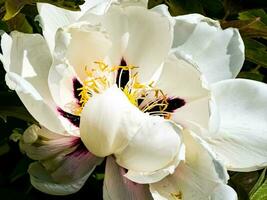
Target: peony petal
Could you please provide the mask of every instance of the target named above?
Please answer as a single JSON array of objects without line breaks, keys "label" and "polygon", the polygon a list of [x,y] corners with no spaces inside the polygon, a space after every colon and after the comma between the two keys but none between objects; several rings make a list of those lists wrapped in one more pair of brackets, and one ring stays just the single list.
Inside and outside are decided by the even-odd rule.
[{"label": "peony petal", "polygon": [[267,166],[267,160],[266,156],[267,152],[266,144],[267,140],[267,114],[266,110],[267,106],[267,86],[262,83],[249,80],[238,79],[234,80],[222,81],[213,85],[212,90],[217,104],[221,121],[218,133],[211,135],[207,140],[212,147],[225,163],[228,169],[236,171],[253,171]]},{"label": "peony petal", "polygon": [[81,115],[80,130],[81,134],[81,138],[87,148],[93,153],[98,156],[103,157],[115,153],[124,149],[129,142],[137,132],[138,128],[139,129],[144,118],[144,115],[138,108],[131,104],[127,97],[124,94],[116,85],[114,85],[105,91],[101,94],[96,94],[89,100],[85,106]]},{"label": "peony petal", "polygon": [[213,193],[211,197],[211,200],[238,200],[236,192],[229,186],[224,184],[222,184],[220,185],[214,189]]},{"label": "peony petal", "polygon": [[125,171],[126,170],[122,168],[117,165],[114,158],[110,156],[107,158],[106,165],[105,176],[103,190],[103,199],[106,200],[118,200],[122,199],[141,200],[148,200],[153,199],[149,191],[148,185],[144,185],[135,183],[131,181],[124,177]]},{"label": "peony petal", "polygon": [[123,54],[127,45],[129,37],[129,33],[127,33],[128,21],[127,16],[122,7],[118,6],[112,5],[104,15],[98,15],[94,14],[91,12],[85,14],[80,20],[89,22],[90,24],[99,25],[105,29],[109,36],[111,41],[112,41],[112,50],[110,51],[108,56],[109,58],[110,65],[119,65],[122,59]]},{"label": "peony petal", "polygon": [[20,142],[20,146],[21,150],[27,154],[27,156],[34,160],[44,160],[53,157],[67,149],[69,149],[74,150],[72,149],[76,147],[78,141],[80,139],[74,136],[66,136],[57,134],[50,131],[44,128],[45,127],[40,128],[36,125],[32,125],[27,129],[25,131]]},{"label": "peony petal", "polygon": [[[1,44],[3,51],[3,55],[1,55],[1,59],[4,65],[6,72],[10,72],[15,73],[23,78],[33,85],[42,97],[50,97],[47,80],[49,69],[52,63],[51,55],[45,41],[41,35],[37,34],[26,34],[15,31],[11,33],[11,36],[8,36],[5,32],[2,37]],[[38,51],[36,51],[36,46],[38,46]]]},{"label": "peony petal", "polygon": [[[59,107],[70,113],[72,113],[74,109],[75,108],[79,107],[79,100],[76,93],[81,91],[77,90],[82,87],[81,81],[77,79],[78,75],[77,75],[72,67],[66,64],[61,64],[57,65],[53,65],[50,70],[48,80],[48,82],[51,94],[58,107]],[[77,85],[81,85],[77,87]]]},{"label": "peony petal", "polygon": [[172,119],[179,124],[187,128],[192,127],[192,124],[197,124],[204,128],[209,128],[210,110],[209,104],[210,100],[210,92],[206,87],[202,77],[199,71],[194,68],[193,65],[182,59],[179,59],[172,55],[166,59],[164,64],[160,75],[156,85],[159,88],[171,98],[179,98],[185,100],[185,105],[175,110],[171,118]]},{"label": "peony petal", "polygon": [[175,17],[176,23],[174,29],[174,40],[173,45],[176,55],[186,58],[190,58],[198,67],[201,72],[202,72],[209,83],[213,83],[218,81],[235,77],[242,67],[244,60],[244,44],[238,32],[238,30],[230,28],[223,30],[220,28],[219,23],[203,16],[196,14],[190,14],[192,15],[187,15]]},{"label": "peony petal", "polygon": [[150,184],[150,188],[153,198],[157,200],[165,200],[174,198],[187,199],[195,199],[204,200],[209,199],[212,194],[214,190],[217,186],[226,182],[228,178],[226,170],[216,159],[206,143],[200,138],[196,135],[191,132],[185,131],[184,133],[184,137],[186,148],[186,154],[185,163],[181,163],[176,169],[175,173],[156,183]]},{"label": "peony petal", "polygon": [[152,172],[168,167],[176,158],[179,154],[180,149],[182,145],[182,142],[180,137],[181,129],[172,124],[171,122],[159,117],[147,117],[135,136],[131,140],[125,149],[119,153],[115,154],[117,163],[121,166],[129,170],[137,171],[142,172]]},{"label": "peony petal", "polygon": [[186,104],[182,107],[178,109],[172,114],[171,119],[173,120],[180,125],[186,128],[192,129],[193,130],[197,130],[197,127],[205,128],[207,129],[210,125],[210,115],[211,117],[209,102],[210,104],[210,97],[206,97],[190,102]]},{"label": "peony petal", "polygon": [[203,78],[198,70],[192,65],[185,60],[176,58],[174,55],[170,55],[165,61],[159,78],[156,84],[162,91],[168,94],[168,96],[174,97],[178,97],[183,99],[187,102],[194,101],[200,99],[204,97],[209,96],[209,91],[206,87]]},{"label": "peony petal", "polygon": [[80,144],[73,152],[66,155],[60,164],[60,165],[52,174],[51,172],[51,177],[58,182],[67,183],[65,182],[70,182],[77,179],[81,178],[87,174],[89,172],[94,170],[96,166],[100,164],[104,158],[100,158],[95,156],[86,149],[83,145],[84,144]]},{"label": "peony petal", "polygon": [[66,183],[58,183],[53,180],[49,174],[41,164],[37,162],[31,164],[28,171],[30,174],[30,179],[31,183],[34,187],[42,192],[53,195],[66,195],[74,193],[78,191],[79,191],[86,181],[88,177],[89,177],[93,170],[88,172],[86,175],[79,179],[73,180],[72,182]]},{"label": "peony petal", "polygon": [[32,85],[24,79],[14,73],[7,73],[6,76],[6,83],[9,87],[11,89],[16,91],[19,97],[27,109],[34,118],[42,125],[51,131],[61,134],[66,134],[65,129],[62,124],[62,123],[58,117],[58,113],[56,111],[55,105],[47,104],[45,100],[40,95]]},{"label": "peony petal", "polygon": [[[81,6],[81,11],[71,11],[51,5],[52,4],[42,3],[37,3],[38,13],[39,11],[41,25],[43,30],[43,34],[48,44],[51,51],[53,51],[55,44],[54,45],[56,31],[60,28],[75,22],[86,12],[89,12],[91,9],[98,10],[98,12],[102,12],[99,10],[104,10],[109,5],[111,1],[109,0],[96,0],[92,1],[85,1],[84,5]],[[99,5],[102,8],[98,8]]]},{"label": "peony petal", "polygon": [[[32,183],[37,189],[50,194],[64,194],[62,190],[66,187],[72,187],[71,185],[81,179],[86,180],[84,177],[89,177],[88,173],[93,171],[94,169],[103,159],[95,156],[88,151],[81,142],[80,138],[72,136],[64,136],[50,132],[44,128],[40,128],[35,125],[31,125],[24,133],[20,141],[20,148],[32,159],[40,161],[33,164],[34,168],[30,167],[29,173],[32,175],[31,179]],[[35,170],[36,167],[41,170],[39,175]],[[45,174],[46,178],[41,175]],[[71,189],[70,193],[73,193]]]},{"label": "peony petal", "polygon": [[139,67],[137,70],[139,74],[139,77],[141,82],[149,80],[155,72],[161,65],[168,53],[170,49],[173,37],[172,32],[172,27],[167,17],[161,15],[155,12],[139,7],[128,7],[124,9],[128,19],[128,29],[129,37],[128,44],[125,51],[124,56],[125,61],[129,64]]},{"label": "peony petal", "polygon": [[[51,97],[47,83],[48,73],[52,60],[49,50],[42,36],[37,34],[27,34],[16,32],[12,32],[11,37],[6,34],[3,35],[1,45],[3,52],[1,59],[7,72],[6,77],[6,82],[9,87],[17,92],[23,103],[35,119],[42,125],[54,132],[63,133],[64,129],[61,123],[57,116],[56,107]],[[38,51],[36,51],[36,46],[38,46]]]},{"label": "peony petal", "polygon": [[56,64],[61,63],[68,63],[73,66],[79,78],[82,80],[86,78],[86,70],[85,72],[86,67],[92,67],[96,61],[103,61],[107,55],[109,51],[111,46],[111,42],[107,35],[103,31],[99,30],[99,26],[93,26],[86,23],[78,23],[67,27],[64,29],[59,29],[57,33],[56,37],[55,58],[57,59]]},{"label": "peony petal", "polygon": [[[123,57],[128,65],[133,65],[139,67],[138,69],[140,81],[148,81],[156,70],[162,63],[165,57],[166,57],[171,46],[172,38],[172,28],[169,21],[166,17],[151,11],[141,6],[127,6],[127,3],[118,6],[114,5],[110,7],[106,14],[102,16],[94,15],[90,13],[81,19],[88,21],[93,24],[100,24],[107,32],[109,34],[113,44],[112,46],[112,50],[109,55],[112,65],[118,65]],[[152,32],[155,34],[147,36],[147,34]],[[132,2],[128,4],[136,4]]]},{"label": "peony petal", "polygon": [[143,184],[148,183],[152,183],[160,181],[162,179],[170,174],[173,174],[180,161],[185,159],[185,149],[184,145],[181,145],[181,147],[179,151],[179,153],[171,163],[169,163],[167,167],[153,172],[141,172],[137,171],[129,170],[127,172],[124,176],[133,181],[137,183]]}]

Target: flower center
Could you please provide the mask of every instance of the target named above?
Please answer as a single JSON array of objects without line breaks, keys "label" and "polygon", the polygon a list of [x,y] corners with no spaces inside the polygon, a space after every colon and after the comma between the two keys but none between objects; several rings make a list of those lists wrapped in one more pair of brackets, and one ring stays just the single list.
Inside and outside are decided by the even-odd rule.
[{"label": "flower center", "polygon": [[118,86],[123,92],[132,104],[139,108],[142,112],[146,112],[152,115],[156,115],[161,116],[168,119],[173,111],[172,108],[184,106],[184,100],[177,98],[169,98],[164,94],[162,90],[158,89],[155,85],[153,81],[147,83],[143,83],[139,82],[138,77],[138,73],[133,70],[138,67],[131,65],[127,65],[124,59],[120,66],[109,66],[101,61],[97,61],[93,67],[89,68],[85,68],[85,72],[88,77],[83,81],[82,86],[77,89],[79,92],[79,103],[80,107],[74,109],[73,113],[76,115],[80,115],[85,105],[95,94],[100,93],[104,91],[109,88],[116,82]]}]

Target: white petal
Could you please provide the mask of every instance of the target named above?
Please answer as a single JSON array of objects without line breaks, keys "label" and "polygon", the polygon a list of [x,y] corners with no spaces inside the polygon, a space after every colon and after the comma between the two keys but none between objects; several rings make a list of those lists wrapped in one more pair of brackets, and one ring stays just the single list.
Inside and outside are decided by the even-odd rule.
[{"label": "white petal", "polygon": [[93,170],[89,172],[83,177],[79,179],[74,180],[73,182],[59,184],[61,183],[56,183],[51,177],[44,167],[37,162],[31,164],[28,171],[30,174],[30,180],[32,185],[37,189],[45,193],[53,195],[66,195],[74,193],[80,190],[80,189],[84,184],[88,177],[89,177]]},{"label": "white petal", "polygon": [[[6,71],[15,73],[23,78],[32,84],[43,97],[49,98],[49,91],[48,87],[47,80],[49,69],[52,63],[51,55],[45,41],[41,35],[37,34],[26,34],[15,31],[11,33],[11,36],[4,34],[1,41],[1,46],[3,50],[3,58],[4,66]],[[36,47],[38,47],[38,51],[36,51]]]},{"label": "white petal", "polygon": [[174,42],[175,53],[179,56],[189,58],[197,65],[199,69],[205,76],[208,82],[211,83],[226,79],[233,78],[239,73],[244,61],[244,44],[238,32],[238,30],[230,28],[223,30],[219,27],[219,23],[200,15],[194,14],[192,15],[188,15],[175,17],[176,22],[174,34],[175,35]]},{"label": "white petal", "polygon": [[179,153],[171,163],[169,163],[167,167],[153,172],[141,172],[137,171],[129,170],[127,172],[124,176],[133,181],[137,183],[143,184],[148,183],[152,183],[160,181],[162,179],[170,174],[173,174],[180,161],[185,159],[185,150],[184,145],[181,145],[181,147],[179,151]]},{"label": "white petal", "polygon": [[80,126],[81,138],[87,148],[93,153],[98,156],[103,157],[114,153],[120,151],[127,146],[129,142],[139,129],[144,118],[144,115],[138,108],[131,104],[127,97],[124,94],[116,85],[114,85],[101,94],[97,94],[92,97],[87,103],[84,108],[81,117],[81,121]]},{"label": "white petal", "polygon": [[231,187],[227,185],[222,184],[220,185],[214,189],[213,193],[211,197],[211,200],[238,200],[236,192]]},{"label": "white petal", "polygon": [[234,80],[222,81],[213,85],[212,91],[217,104],[221,121],[218,133],[214,135],[210,135],[208,141],[212,147],[225,163],[228,169],[240,171],[253,171],[267,166],[267,157],[266,159],[267,150],[266,146],[267,142],[267,111],[266,113],[267,105],[267,85],[259,82],[249,80],[238,79]]},{"label": "white petal", "polygon": [[27,128],[23,134],[22,138],[20,141],[20,146],[21,150],[27,154],[27,156],[34,160],[44,160],[53,157],[57,154],[67,149],[72,149],[79,138],[72,136],[65,136],[57,134],[46,129],[44,127],[40,128],[36,125],[33,125],[28,128]]},{"label": "white petal", "polygon": [[53,99],[59,107],[70,113],[74,112],[73,111],[73,108],[78,107],[78,100],[76,94],[78,92],[75,83],[80,82],[77,75],[72,67],[66,64],[61,64],[57,65],[53,65],[50,69],[48,80],[48,82],[51,94],[53,98]]},{"label": "white petal", "polygon": [[210,100],[210,97],[203,97],[205,98],[198,99],[198,100],[187,103],[182,107],[178,109],[172,114],[171,119],[173,120],[180,125],[187,128],[194,130],[197,130],[193,127],[197,126],[203,128],[208,128],[210,124],[210,115],[211,117],[209,104]]},{"label": "white petal", "polygon": [[123,55],[124,52],[128,42],[129,37],[129,33],[127,33],[128,21],[127,15],[121,7],[122,6],[116,6],[112,5],[104,15],[98,15],[94,14],[91,12],[85,14],[80,20],[89,22],[90,24],[99,25],[105,29],[109,36],[111,41],[112,41],[112,49],[109,53],[110,64],[113,65],[119,65],[122,59]]},{"label": "white petal", "polygon": [[96,61],[103,61],[107,55],[109,51],[111,46],[111,42],[106,34],[102,31],[98,27],[83,23],[78,23],[68,27],[64,29],[60,29],[57,33],[56,37],[55,58],[59,60],[57,62],[63,63],[67,61],[71,65],[73,66],[80,79],[86,78],[86,73],[85,71],[86,67],[92,67]]},{"label": "white petal", "polygon": [[200,99],[209,95],[209,90],[205,88],[205,83],[201,76],[201,73],[192,65],[183,59],[179,59],[172,55],[165,60],[161,74],[157,83],[158,87],[165,92],[170,96],[178,97],[184,99],[188,102],[193,101],[197,99]]},{"label": "white petal", "polygon": [[7,73],[6,76],[6,83],[9,87],[11,89],[16,91],[19,97],[27,109],[34,118],[42,125],[48,129],[54,132],[62,134],[65,132],[65,128],[62,126],[61,122],[58,117],[59,115],[56,111],[56,107],[55,105],[47,104],[46,102],[36,90],[33,86],[24,79],[14,73]]},{"label": "white petal", "polygon": [[197,124],[204,128],[209,128],[210,110],[209,104],[210,98],[210,91],[206,88],[205,83],[199,71],[192,65],[183,59],[179,59],[172,55],[166,59],[166,60],[163,66],[161,74],[158,81],[157,80],[156,86],[162,90],[169,97],[173,98],[177,97],[185,101],[185,105],[175,110],[171,118],[172,119],[179,124],[189,128],[193,124]]},{"label": "white petal", "polygon": [[182,143],[180,136],[181,129],[177,127],[170,122],[162,118],[158,117],[147,117],[135,136],[131,140],[125,149],[121,152],[115,154],[117,163],[127,169],[135,171],[144,172],[152,172],[168,167],[176,158],[179,153]]},{"label": "white petal", "polygon": [[2,54],[0,54],[0,58],[2,63],[3,63],[3,66],[6,71],[9,71],[10,65],[11,60],[10,59],[11,55],[12,47],[13,40],[12,39],[8,34],[4,33],[1,37],[1,44]]},{"label": "white petal", "polygon": [[[42,36],[37,34],[27,34],[16,32],[11,32],[11,37],[6,34],[2,36],[1,46],[3,50],[3,55],[1,56],[6,72],[7,70],[6,82],[9,87],[17,92],[23,103],[35,119],[41,124],[52,131],[59,132],[57,133],[64,132],[64,129],[57,117],[56,107],[51,97],[47,82],[49,69],[52,63],[52,59],[48,48]],[[36,47],[38,47],[38,51],[36,51]]]},{"label": "white petal", "polygon": [[185,132],[184,136],[186,148],[186,154],[185,163],[181,163],[176,169],[175,173],[156,183],[150,184],[150,189],[155,200],[165,200],[174,198],[187,199],[195,199],[204,200],[209,199],[212,194],[213,190],[219,185],[226,182],[228,178],[227,173],[223,166],[218,162],[214,156],[214,153],[212,153],[205,142],[197,136],[189,132]]},{"label": "white petal", "polygon": [[173,32],[172,27],[167,17],[161,15],[155,12],[150,11],[144,8],[138,7],[128,7],[124,9],[128,19],[128,28],[129,38],[127,47],[125,52],[123,56],[128,64],[140,67],[136,70],[140,73],[139,74],[140,81],[148,81],[156,70],[161,65],[168,53],[170,49],[172,41],[173,36]]},{"label": "white petal", "polygon": [[135,183],[131,181],[124,177],[125,171],[126,170],[120,167],[116,164],[115,159],[110,156],[107,158],[106,165],[105,176],[103,190],[103,199],[106,200],[122,200],[126,199],[137,200],[151,200],[153,199],[149,191],[148,185],[144,185]]},{"label": "white petal", "polygon": [[196,26],[198,24],[202,22],[207,22],[211,26],[219,28],[220,26],[219,22],[203,16],[199,14],[191,14],[187,15],[184,15],[172,18],[175,20],[174,33],[173,49],[183,44],[188,41]]},{"label": "white petal", "polygon": [[45,3],[37,3],[37,6],[39,14],[41,18],[41,25],[43,30],[43,34],[46,39],[47,42],[51,51],[53,51],[54,48],[55,36],[57,29],[65,26],[75,22],[76,21],[87,11],[93,8],[96,9],[97,6],[103,4],[101,3],[108,4],[110,3],[110,1],[99,0],[96,0],[92,1],[85,1],[84,5],[81,6],[81,11],[71,11],[61,8]]},{"label": "white petal", "polygon": [[109,55],[112,63],[116,65],[119,64],[122,58],[125,60],[128,65],[134,65],[138,67],[140,81],[148,81],[167,55],[171,46],[172,38],[172,27],[167,17],[161,15],[155,12],[150,11],[143,7],[137,6],[127,6],[124,4],[118,6],[114,5],[110,7],[106,14],[102,16],[94,15],[90,13],[81,19],[88,21],[93,24],[99,24],[104,27],[108,34],[109,34],[113,44],[112,49]]}]

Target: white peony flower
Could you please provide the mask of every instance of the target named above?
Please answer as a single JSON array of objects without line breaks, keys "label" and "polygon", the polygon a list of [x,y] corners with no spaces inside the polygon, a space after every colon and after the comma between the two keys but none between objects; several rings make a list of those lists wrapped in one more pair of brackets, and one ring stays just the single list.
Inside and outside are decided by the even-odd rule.
[{"label": "white peony flower", "polygon": [[149,199],[162,200],[169,199],[204,200],[237,199],[236,193],[226,184],[229,177],[226,170],[243,171],[257,170],[267,165],[266,149],[267,139],[266,106],[267,88],[265,84],[249,80],[234,79],[240,70],[244,60],[244,44],[237,30],[231,28],[222,30],[218,22],[197,14],[171,17],[166,6],[161,5],[149,10],[146,7],[146,1],[87,1],[80,12],[71,12],[46,4],[37,4],[44,35],[12,32],[10,36],[3,33],[1,44],[3,52],[1,59],[6,69],[6,84],[16,92],[33,117],[40,123],[40,127],[33,125],[26,130],[20,142],[21,149],[31,158],[38,161],[30,165],[29,171],[33,187],[50,194],[61,195],[71,194],[79,190],[97,165],[107,156],[104,184],[104,199],[118,200],[133,199]]}]

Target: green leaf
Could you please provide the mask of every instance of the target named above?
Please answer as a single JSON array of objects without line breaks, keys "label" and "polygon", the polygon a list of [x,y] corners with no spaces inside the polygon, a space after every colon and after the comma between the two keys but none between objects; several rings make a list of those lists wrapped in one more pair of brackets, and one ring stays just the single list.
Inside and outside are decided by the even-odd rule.
[{"label": "green leaf", "polygon": [[195,13],[199,13],[204,15],[208,15],[211,17],[215,17],[222,16],[224,12],[224,8],[222,2],[219,0],[164,0],[149,0],[148,5],[149,8],[165,3],[169,8],[171,15],[175,16],[179,15]]},{"label": "green leaf", "polygon": [[252,10],[244,12],[239,13],[239,20],[232,20],[230,21],[220,20],[222,28],[226,28],[231,27],[238,28],[243,38],[267,38],[267,15],[264,10],[260,9],[256,10]]},{"label": "green leaf", "polygon": [[247,20],[254,19],[258,17],[260,17],[261,21],[266,25],[267,25],[267,17],[266,12],[262,9],[258,9],[256,10],[252,10],[239,13],[239,19],[242,20]]},{"label": "green leaf", "polygon": [[62,8],[74,11],[79,11],[80,9],[80,5],[84,4],[85,1],[83,0],[32,0],[37,3],[37,2],[48,3]]},{"label": "green leaf", "polygon": [[264,75],[261,74],[257,72],[240,72],[238,76],[238,78],[242,78],[254,80],[263,82],[262,81],[264,80]]},{"label": "green leaf", "polygon": [[0,23],[0,30],[2,30],[6,32],[9,32],[9,28],[6,22],[1,20]]},{"label": "green leaf", "polygon": [[255,192],[250,195],[250,200],[266,200],[267,198],[267,180],[265,176],[265,180],[261,185]]},{"label": "green leaf", "polygon": [[11,116],[9,117],[14,117],[25,121],[31,123],[38,123],[35,120],[29,113],[25,107],[13,106],[8,106],[10,107],[4,106],[6,107],[0,107],[0,118],[6,119],[6,117]]},{"label": "green leaf", "polygon": [[149,0],[148,3],[148,7],[149,9],[161,4],[164,4],[165,1],[163,0]]},{"label": "green leaf", "polygon": [[267,68],[267,46],[253,39],[246,39],[244,40],[245,44],[245,53],[246,59],[263,67]]},{"label": "green leaf", "polygon": [[250,22],[246,25],[242,27],[240,27],[241,34],[246,37],[254,37],[258,38],[260,37],[267,38],[267,15],[263,9],[259,9],[257,10],[252,10],[244,12],[239,13],[239,19],[245,21],[246,21]]},{"label": "green leaf", "polygon": [[16,16],[9,20],[7,22],[10,31],[15,30],[17,30],[21,32],[28,33],[32,33],[33,31],[33,30],[31,26],[27,20],[24,14],[19,13],[19,14],[16,15]]},{"label": "green leaf", "polygon": [[249,193],[250,198],[253,194],[254,196],[254,194],[259,188],[263,183],[265,179],[266,171],[266,169],[264,169],[255,185],[254,186]]},{"label": "green leaf", "polygon": [[97,173],[92,176],[97,180],[103,180],[105,175],[104,173]]},{"label": "green leaf", "polygon": [[241,0],[243,1],[235,0],[224,0],[224,7],[227,14],[228,15],[232,15],[237,14],[242,11],[247,10],[255,9],[260,8],[267,8],[267,2],[263,0],[252,0],[254,1],[246,0]]},{"label": "green leaf", "polygon": [[174,16],[186,14],[196,12],[194,13],[199,13],[204,14],[203,6],[199,0],[165,0],[165,4],[169,7],[169,10],[172,16]]},{"label": "green leaf", "polygon": [[6,12],[4,18],[3,16],[3,20],[9,20],[16,16],[21,10],[25,5],[29,5],[40,2],[41,3],[47,3],[52,4],[59,7],[70,10],[75,11],[80,10],[79,5],[82,5],[84,2],[84,0],[6,0],[5,3],[5,8]]},{"label": "green leaf", "polygon": [[5,3],[6,14],[5,15],[3,19],[5,20],[9,20],[11,19],[18,14],[23,7],[27,4],[29,4],[33,1],[29,0],[6,0]]},{"label": "green leaf", "polygon": [[259,173],[256,171],[252,172],[240,172],[236,173],[231,177],[231,181],[237,186],[238,186],[247,193],[249,193],[249,192],[253,186],[254,186],[257,181],[259,177]]}]

